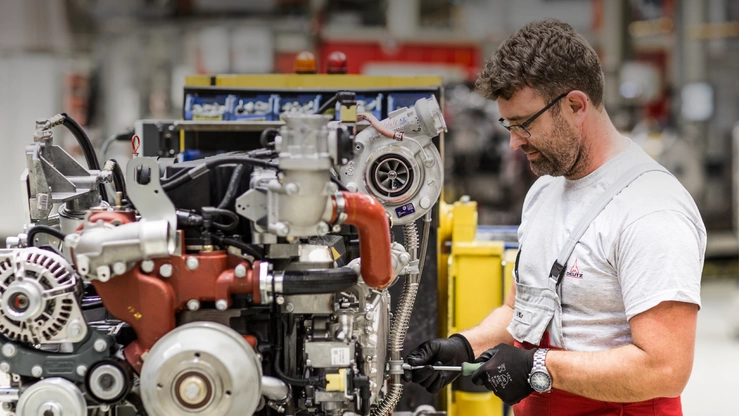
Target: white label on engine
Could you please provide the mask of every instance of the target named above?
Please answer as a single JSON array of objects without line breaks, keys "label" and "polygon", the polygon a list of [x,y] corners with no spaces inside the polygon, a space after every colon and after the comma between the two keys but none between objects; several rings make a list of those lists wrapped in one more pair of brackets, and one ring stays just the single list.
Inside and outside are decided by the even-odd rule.
[{"label": "white label on engine", "polygon": [[351,361],[351,356],[349,348],[331,348],[331,361],[333,366],[348,366]]}]

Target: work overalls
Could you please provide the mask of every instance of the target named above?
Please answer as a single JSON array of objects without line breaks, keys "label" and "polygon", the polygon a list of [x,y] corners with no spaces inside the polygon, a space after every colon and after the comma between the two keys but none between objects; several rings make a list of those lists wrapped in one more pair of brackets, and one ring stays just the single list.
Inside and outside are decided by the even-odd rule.
[{"label": "work overalls", "polygon": [[[515,345],[520,348],[530,349],[539,347],[557,349],[554,345],[566,346],[562,331],[562,307],[560,295],[560,284],[565,271],[567,262],[576,245],[592,222],[616,195],[642,174],[652,171],[670,172],[653,162],[636,166],[613,184],[593,205],[568,238],[552,268],[546,284],[540,287],[524,285],[518,280],[518,259],[515,267],[516,287],[516,295],[513,317],[508,329],[516,341]],[[644,416],[653,415],[682,416],[682,409],[680,398],[658,398],[636,403],[612,403],[593,400],[554,388],[550,393],[534,393],[513,407],[515,416],[607,415]],[[537,210],[531,218],[536,218]],[[546,201],[539,206],[545,205]]]}]

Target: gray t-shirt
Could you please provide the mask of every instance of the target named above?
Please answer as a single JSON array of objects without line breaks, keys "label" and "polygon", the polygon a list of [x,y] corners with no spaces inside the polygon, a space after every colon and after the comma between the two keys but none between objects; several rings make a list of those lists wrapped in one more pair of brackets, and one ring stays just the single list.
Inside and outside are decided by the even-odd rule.
[{"label": "gray t-shirt", "polygon": [[[706,231],[698,210],[691,196],[674,177],[663,172],[648,172],[638,178],[612,200],[589,227],[577,245],[566,266],[566,272],[561,284],[563,345],[553,345],[575,351],[599,351],[633,343],[628,320],[664,301],[680,301],[700,305],[700,282],[706,243]],[[578,180],[546,176],[539,179],[528,192],[524,203],[519,238],[522,249],[518,267],[519,282],[532,286],[546,287],[549,272],[568,236],[598,197],[629,169],[644,163],[656,163],[636,144],[631,142],[629,147],[592,173]]]}]

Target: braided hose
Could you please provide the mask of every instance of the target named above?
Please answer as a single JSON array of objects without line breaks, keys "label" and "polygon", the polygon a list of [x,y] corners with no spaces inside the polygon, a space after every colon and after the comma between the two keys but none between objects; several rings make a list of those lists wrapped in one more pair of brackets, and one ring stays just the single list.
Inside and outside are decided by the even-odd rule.
[{"label": "braided hose", "polygon": [[403,385],[399,383],[397,384],[394,383],[389,385],[388,393],[380,404],[371,412],[371,416],[381,416],[388,415],[392,412],[399,402],[402,394],[403,389]]},{"label": "braided hose", "polygon": [[416,250],[418,250],[419,246],[419,239],[417,226],[416,226],[415,222],[405,225],[403,228],[405,248],[411,255],[417,257],[418,254]]},{"label": "braided hose", "polygon": [[[397,361],[402,360],[401,356],[405,339],[409,326],[414,304],[418,291],[420,278],[420,273],[408,276],[394,317],[389,337],[390,360]],[[400,382],[400,375],[394,373],[387,393],[380,404],[372,410],[371,416],[384,416],[390,414],[399,402],[403,391],[403,386]],[[418,259],[419,240],[417,227],[415,222],[404,226],[404,242],[413,262]],[[429,238],[427,232],[423,239]]]}]

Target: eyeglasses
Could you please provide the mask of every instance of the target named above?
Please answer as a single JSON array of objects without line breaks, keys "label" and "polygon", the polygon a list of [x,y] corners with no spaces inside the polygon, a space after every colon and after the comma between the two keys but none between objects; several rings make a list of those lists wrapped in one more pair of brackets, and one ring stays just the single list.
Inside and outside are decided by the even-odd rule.
[{"label": "eyeglasses", "polygon": [[516,124],[510,125],[505,122],[504,118],[500,118],[499,121],[502,127],[503,127],[510,132],[524,138],[529,138],[532,134],[526,129],[529,125],[561,99],[569,94],[569,93],[564,93],[557,97],[548,104],[541,110],[535,114],[527,120],[520,124]]}]

